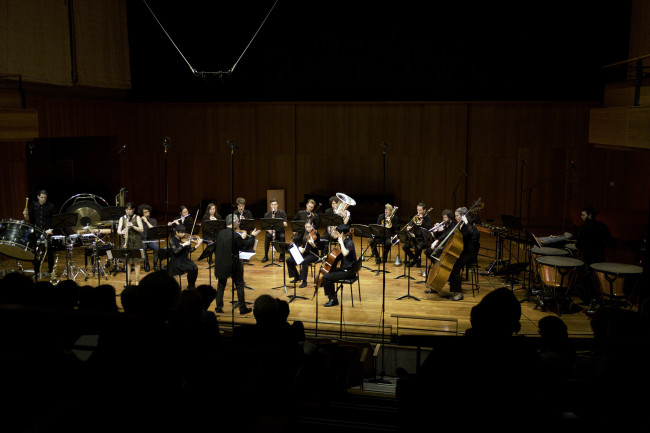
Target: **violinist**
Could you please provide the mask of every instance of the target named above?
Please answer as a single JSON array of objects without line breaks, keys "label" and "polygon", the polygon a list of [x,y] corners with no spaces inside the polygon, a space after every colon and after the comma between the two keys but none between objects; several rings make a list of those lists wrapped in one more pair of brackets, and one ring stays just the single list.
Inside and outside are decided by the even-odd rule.
[{"label": "violinist", "polygon": [[340,248],[343,258],[338,262],[338,266],[322,276],[324,291],[329,300],[324,306],[329,307],[338,305],[338,301],[335,286],[336,282],[349,278],[351,276],[350,271],[357,259],[355,247],[350,231],[350,225],[338,225],[337,230],[340,234],[338,238],[338,248]]},{"label": "violinist", "polygon": [[244,269],[242,261],[239,257],[239,252],[244,251],[251,248],[254,243],[254,238],[261,231],[257,228],[249,235],[244,231],[239,231],[239,219],[237,215],[228,214],[225,219],[227,228],[219,232],[216,244],[214,274],[218,281],[216,299],[216,305],[215,312],[222,313],[224,304],[223,300],[226,283],[228,278],[232,278],[237,292],[238,299],[237,304],[242,315],[250,313],[253,310],[246,306],[244,290],[245,286],[244,279]]},{"label": "violinist", "polygon": [[[313,199],[309,199],[306,204],[304,210],[301,210],[296,213],[292,221],[302,221],[311,220],[313,229],[318,230],[319,226],[320,218],[315,212],[316,203]],[[292,236],[293,242],[299,243],[305,233],[301,230],[297,232],[293,232]]]},{"label": "violinist", "polygon": [[425,254],[429,255],[430,257],[432,253],[435,257],[439,257],[443,249],[436,250],[436,248],[447,236],[452,229],[453,229],[454,213],[451,209],[445,209],[442,213],[442,221],[434,225],[430,230],[433,236],[434,240],[431,245],[427,250]]},{"label": "violinist", "polygon": [[463,250],[453,266],[450,274],[449,281],[451,296],[451,300],[456,301],[464,299],[461,286],[461,271],[465,266],[476,262],[480,245],[480,233],[474,225],[474,221],[469,221],[468,212],[468,208],[462,207],[457,209],[454,214],[456,223],[460,224],[458,229],[462,235],[463,239]]},{"label": "violinist", "polygon": [[[270,230],[266,232],[264,250],[264,256],[261,261],[264,262],[268,261],[268,253],[271,242],[275,241],[284,242],[285,240],[285,230],[279,231]],[[271,199],[270,204],[271,210],[270,210],[264,214],[264,218],[281,218],[283,221],[283,226],[287,228],[287,217],[286,212],[278,209],[278,203],[277,199]],[[281,253],[279,259],[280,263],[284,261],[284,253]]]},{"label": "violinist", "polygon": [[[202,244],[202,239],[192,239],[190,235],[186,232],[186,228],[182,223],[176,226],[174,235],[170,238],[170,247],[172,252],[172,256],[170,262],[171,275],[181,275],[187,273],[187,279],[188,285],[187,289],[194,290],[196,281],[198,276],[198,266],[189,258],[188,254],[194,251]],[[198,242],[193,248],[191,245],[192,241]]]},{"label": "violinist", "polygon": [[[378,216],[377,224],[386,227],[385,232],[386,237],[376,237],[371,240],[370,244],[372,251],[372,256],[374,256],[377,264],[387,261],[388,254],[392,245],[391,238],[396,234],[399,229],[398,219],[394,212],[394,207],[390,204],[387,203],[384,208],[384,212]],[[383,243],[383,251],[382,258],[379,257],[378,246],[379,243]]]},{"label": "violinist", "polygon": [[415,266],[420,266],[421,262],[420,256],[422,251],[427,247],[423,231],[430,229],[433,225],[432,220],[425,209],[426,205],[422,202],[417,205],[417,213],[406,226],[405,230],[411,234],[412,241],[402,246],[404,252],[409,261],[406,265],[410,267]]},{"label": "violinist", "polygon": [[[143,249],[144,247],[142,242],[141,235],[144,230],[141,219],[138,215],[134,215],[134,209],[132,203],[128,202],[126,205],[125,211],[126,215],[120,218],[118,225],[117,232],[120,235],[124,236],[125,241],[122,245],[122,248],[133,249]],[[135,285],[139,285],[139,275],[142,258],[138,257],[139,258],[130,259],[125,265],[127,273],[127,280],[131,282],[131,266],[133,266],[135,271]]]},{"label": "violinist", "polygon": [[289,276],[292,280],[291,283],[297,283],[298,281],[302,281],[300,288],[303,288],[307,286],[307,279],[310,263],[317,262],[320,258],[318,254],[319,238],[320,237],[318,231],[314,229],[309,219],[305,223],[305,233],[301,243],[298,248],[304,260],[301,265],[300,275],[298,275],[297,267],[295,259],[291,256],[287,258],[286,263]]}]

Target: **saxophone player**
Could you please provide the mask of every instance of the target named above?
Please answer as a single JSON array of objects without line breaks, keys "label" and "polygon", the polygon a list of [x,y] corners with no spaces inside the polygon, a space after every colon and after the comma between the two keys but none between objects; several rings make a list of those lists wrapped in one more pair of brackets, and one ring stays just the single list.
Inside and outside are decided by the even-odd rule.
[{"label": "saxophone player", "polygon": [[[140,216],[134,214],[134,209],[132,203],[126,203],[125,215],[119,219],[117,233],[125,237],[121,248],[134,249],[143,249],[144,247],[142,242],[141,235],[144,230]],[[125,265],[127,273],[127,280],[131,282],[131,266],[133,265],[135,272],[135,285],[139,285],[139,277],[142,258],[138,257],[129,260]]]},{"label": "saxophone player", "polygon": [[[388,254],[392,245],[391,239],[397,232],[399,230],[398,219],[395,213],[398,207],[393,207],[391,204],[387,203],[384,208],[384,212],[378,216],[377,224],[385,227],[385,237],[375,237],[371,240],[370,245],[372,252],[372,256],[374,256],[377,264],[387,261]],[[379,242],[383,244],[382,253],[382,258],[379,257],[378,246]]]}]

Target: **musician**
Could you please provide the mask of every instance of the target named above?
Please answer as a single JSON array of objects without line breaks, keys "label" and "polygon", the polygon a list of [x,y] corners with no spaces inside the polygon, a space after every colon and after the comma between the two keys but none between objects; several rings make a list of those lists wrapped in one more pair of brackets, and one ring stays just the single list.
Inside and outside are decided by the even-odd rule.
[{"label": "musician", "polygon": [[245,209],[246,201],[243,197],[240,197],[236,199],[236,204],[237,208],[236,215],[238,216],[239,220],[246,219],[254,219],[250,210]]},{"label": "musician", "polygon": [[[293,221],[302,221],[311,220],[313,229],[318,230],[319,226],[320,218],[314,211],[316,203],[313,199],[309,199],[306,204],[305,209],[297,212],[294,216]],[[304,234],[303,229],[297,232],[293,232],[292,237],[294,242],[299,243],[302,238]]]},{"label": "musician", "polygon": [[182,224],[178,224],[175,229],[175,233],[170,240],[170,247],[172,252],[172,256],[170,262],[171,275],[177,275],[188,274],[186,275],[188,285],[187,289],[191,290],[195,290],[195,285],[198,275],[198,267],[189,257],[189,253],[193,252],[203,243],[201,238],[197,239],[197,244],[193,247],[191,246],[192,238],[190,234],[186,232],[186,227]]},{"label": "musician", "polygon": [[[393,212],[393,206],[387,203],[384,208],[384,213],[379,215],[376,224],[384,226],[390,221],[390,227],[386,227],[385,232],[386,237],[376,237],[371,240],[370,244],[372,251],[372,255],[374,256],[377,264],[387,261],[388,254],[392,245],[392,241],[391,238],[396,234],[399,229],[398,219],[396,215],[390,216]],[[382,258],[379,257],[378,246],[379,242],[383,243],[383,251]]]},{"label": "musician", "polygon": [[189,215],[189,210],[186,206],[182,205],[180,207],[180,217],[168,223],[168,226],[171,226],[174,231],[178,225],[183,224],[186,229],[188,228],[191,230],[194,225],[194,219]]},{"label": "musician", "polygon": [[313,239],[311,235],[313,228],[310,220],[306,220],[304,230],[306,231],[298,248],[303,258],[301,266],[300,274],[298,274],[296,260],[290,255],[286,261],[289,276],[292,280],[291,283],[297,283],[298,281],[302,281],[300,288],[303,288],[307,286],[307,280],[310,263],[316,262],[320,259],[319,252],[319,240],[320,236],[318,232],[314,231]]},{"label": "musician", "polygon": [[[338,238],[338,233],[336,230],[336,226],[328,226],[320,240],[319,248],[321,257],[322,256],[326,255],[326,251],[331,240]],[[324,211],[325,214],[332,215],[334,214],[339,204],[339,200],[337,196],[333,196],[328,199],[330,207]]]},{"label": "musician", "polygon": [[[43,231],[43,233],[49,236],[53,233],[52,223],[53,217],[56,213],[55,205],[47,201],[48,194],[46,190],[40,190],[37,195],[37,202],[33,202],[23,210],[23,215],[26,221],[30,222]],[[45,277],[52,273],[54,265],[54,254],[52,248],[48,248],[47,251],[48,271],[46,275],[40,275]],[[40,261],[36,260],[34,262],[34,271],[36,276],[38,276],[40,272]]]},{"label": "musician", "polygon": [[338,263],[337,267],[322,275],[323,281],[324,293],[328,296],[329,300],[324,306],[329,307],[338,305],[338,301],[335,286],[336,282],[346,279],[352,276],[350,270],[357,259],[357,257],[354,243],[350,235],[350,226],[345,224],[337,226],[337,231],[342,235],[338,237],[338,246],[343,257]]},{"label": "musician", "polygon": [[[264,258],[260,261],[264,262],[268,261],[268,253],[271,242],[274,241],[285,242],[285,230],[279,231],[270,230],[266,232],[265,240],[264,253]],[[281,218],[283,221],[283,225],[286,229],[287,225],[287,217],[286,212],[278,209],[278,203],[277,199],[272,199],[270,202],[271,210],[264,214],[264,218]],[[280,253],[279,262],[283,262],[285,257],[284,253]]]},{"label": "musician", "polygon": [[[126,215],[120,218],[118,225],[117,233],[125,237],[126,238],[124,243],[122,243],[122,248],[131,249],[143,249],[144,247],[141,236],[144,230],[141,219],[138,215],[134,214],[134,208],[131,202],[126,204],[125,211]],[[125,265],[127,273],[127,280],[131,282],[131,268],[133,265],[135,272],[135,285],[139,284],[140,265],[143,259],[138,253],[138,256],[129,260]]]},{"label": "musician", "polygon": [[420,256],[422,251],[427,247],[423,231],[432,228],[432,220],[425,210],[426,206],[425,204],[421,202],[416,206],[417,213],[407,225],[406,230],[414,236],[411,237],[412,241],[402,246],[404,252],[409,261],[406,265],[410,267],[415,266],[420,266],[421,262]]},{"label": "musician", "polygon": [[138,208],[138,212],[141,217],[143,229],[142,236],[145,253],[144,269],[145,273],[150,271],[150,266],[148,260],[147,250],[153,250],[153,263],[154,271],[158,271],[158,263],[159,247],[158,240],[148,240],[147,237],[149,228],[157,227],[157,220],[151,216],[151,206],[147,204],[141,204]]},{"label": "musician", "polygon": [[605,262],[605,248],[612,243],[613,239],[607,226],[596,218],[598,211],[592,207],[586,207],[582,209],[581,216],[583,223],[579,230],[577,235],[576,246],[582,254],[582,260],[588,266],[594,263]]},{"label": "musician", "polygon": [[248,314],[253,310],[246,306],[244,290],[244,272],[243,264],[239,256],[239,252],[250,248],[254,243],[254,237],[261,231],[256,229],[249,235],[245,232],[239,232],[239,219],[237,215],[228,214],[225,219],[227,229],[221,230],[218,234],[215,253],[216,258],[215,265],[215,277],[218,281],[216,299],[216,306],[215,310],[218,314],[223,312],[223,300],[226,283],[228,278],[232,278],[237,292],[238,304],[240,310],[240,314]]},{"label": "musician", "polygon": [[442,213],[442,221],[432,227],[431,232],[434,238],[434,240],[431,245],[427,250],[426,253],[428,256],[435,255],[435,257],[439,257],[442,251],[442,249],[435,250],[441,241],[442,241],[448,236],[449,232],[453,229],[454,225],[452,223],[455,219],[454,211],[450,209],[445,209]]},{"label": "musician", "polygon": [[480,245],[480,233],[473,223],[469,221],[466,207],[457,208],[454,214],[456,223],[460,224],[458,229],[462,235],[463,239],[463,251],[453,265],[449,279],[449,283],[451,295],[451,300],[457,301],[463,299],[463,295],[461,285],[461,270],[467,265],[476,262]]},{"label": "musician", "polygon": [[[216,205],[214,202],[210,202],[207,206],[204,214],[202,218],[202,237],[204,241],[208,242],[208,245],[215,241],[217,237],[217,231],[213,230],[206,230],[206,227],[203,223],[210,221],[222,220],[223,219],[217,211]],[[212,259],[214,255],[214,247],[212,247],[212,250],[209,255],[209,262],[212,263]]]}]

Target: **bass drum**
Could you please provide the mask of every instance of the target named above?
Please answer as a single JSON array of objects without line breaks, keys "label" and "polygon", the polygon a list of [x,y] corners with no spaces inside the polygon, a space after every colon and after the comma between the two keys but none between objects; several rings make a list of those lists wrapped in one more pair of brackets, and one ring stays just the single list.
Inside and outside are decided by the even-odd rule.
[{"label": "bass drum", "polygon": [[90,226],[95,226],[101,222],[100,214],[102,207],[108,207],[108,203],[101,197],[91,194],[78,194],[68,199],[62,206],[60,213],[78,213],[77,225],[65,228],[65,231],[69,234],[76,234]]},{"label": "bass drum", "polygon": [[[0,253],[15,259],[28,261],[41,260],[44,255],[47,248],[41,239],[44,239],[42,230],[22,221],[8,219],[0,221]],[[36,248],[33,248],[32,235],[35,231],[34,239],[36,240]]]}]

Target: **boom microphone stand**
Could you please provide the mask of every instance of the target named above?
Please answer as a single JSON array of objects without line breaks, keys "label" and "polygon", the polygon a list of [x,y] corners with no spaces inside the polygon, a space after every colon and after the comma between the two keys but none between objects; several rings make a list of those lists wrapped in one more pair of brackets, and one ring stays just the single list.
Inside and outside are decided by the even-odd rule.
[{"label": "boom microphone stand", "polygon": [[[164,155],[164,165],[165,187],[165,226],[166,228],[165,233],[165,237],[168,250],[170,247],[170,232],[168,222],[169,199],[168,178],[168,151],[172,146],[170,138],[166,136],[163,141]],[[167,271],[171,276],[171,268],[170,263],[169,250],[166,256],[167,260]]]}]

